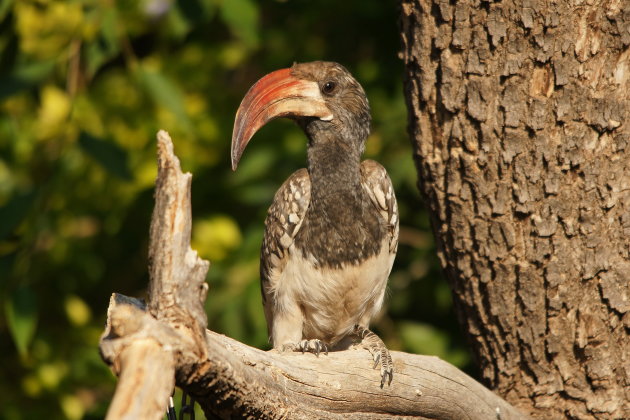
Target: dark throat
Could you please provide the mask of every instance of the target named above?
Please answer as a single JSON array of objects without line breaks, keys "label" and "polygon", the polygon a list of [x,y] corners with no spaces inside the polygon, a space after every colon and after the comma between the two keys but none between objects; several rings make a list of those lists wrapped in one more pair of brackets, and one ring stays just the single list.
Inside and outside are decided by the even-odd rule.
[{"label": "dark throat", "polygon": [[374,206],[365,192],[361,183],[360,159],[361,155],[357,141],[342,138],[330,130],[318,131],[306,130],[309,136],[308,157],[308,168],[311,184],[311,200],[302,226],[296,238],[296,244],[306,257],[313,257],[318,266],[339,267],[349,264],[356,265],[379,251],[384,233],[384,226]]},{"label": "dark throat", "polygon": [[349,141],[332,138],[328,138],[328,133],[318,135],[317,140],[309,140],[308,153],[308,170],[311,182],[311,205],[318,207],[323,207],[333,206],[341,200],[349,207],[357,206],[361,200],[360,153]]}]

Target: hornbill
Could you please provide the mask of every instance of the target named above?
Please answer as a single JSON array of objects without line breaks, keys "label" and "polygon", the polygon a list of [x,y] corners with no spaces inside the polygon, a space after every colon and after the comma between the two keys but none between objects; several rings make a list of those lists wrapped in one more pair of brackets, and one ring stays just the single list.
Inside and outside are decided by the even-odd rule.
[{"label": "hornbill", "polygon": [[368,329],[370,320],[382,307],[388,277],[392,267],[398,243],[398,212],[394,191],[388,174],[380,164],[371,160],[361,161],[371,122],[368,100],[362,87],[342,65],[336,63],[318,61],[298,64],[268,74],[253,85],[244,98],[236,114],[231,151],[232,166],[235,170],[246,146],[256,131],[269,121],[278,117],[287,117],[297,122],[308,138],[308,167],[297,171],[288,178],[276,193],[266,219],[260,266],[261,282],[264,310],[273,347],[280,351],[324,352],[348,338],[359,338],[374,358],[374,367],[381,364],[381,386],[393,379],[393,364],[389,352],[381,339]]}]

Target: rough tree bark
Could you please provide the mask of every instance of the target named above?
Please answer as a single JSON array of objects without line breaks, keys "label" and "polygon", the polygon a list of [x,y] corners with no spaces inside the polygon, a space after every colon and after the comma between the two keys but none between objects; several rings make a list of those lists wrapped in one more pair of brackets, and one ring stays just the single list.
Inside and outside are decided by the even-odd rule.
[{"label": "rough tree bark", "polygon": [[402,52],[406,67],[406,95],[410,112],[409,127],[414,147],[420,188],[429,206],[442,264],[452,288],[460,320],[470,340],[484,381],[510,402],[540,419],[609,419],[630,418],[630,4],[628,0],[547,1],[403,0],[401,20]]},{"label": "rough tree bark", "polygon": [[191,214],[190,209],[190,174],[182,174],[168,134],[162,131],[158,135],[158,176],[156,188],[156,202],[151,222],[149,298],[147,304],[115,293],[110,300],[107,325],[99,343],[102,356],[120,378],[117,389],[106,419],[159,419],[164,417],[167,401],[175,383],[195,398],[209,418],[318,419],[347,419],[406,418],[455,420],[524,419],[523,415],[499,397],[454,367],[437,358],[394,352],[394,380],[391,386],[380,388],[380,372],[373,369],[370,353],[359,347],[318,356],[311,354],[264,352],[205,329],[207,321],[203,308],[208,286],[204,281],[208,266],[190,247]]}]

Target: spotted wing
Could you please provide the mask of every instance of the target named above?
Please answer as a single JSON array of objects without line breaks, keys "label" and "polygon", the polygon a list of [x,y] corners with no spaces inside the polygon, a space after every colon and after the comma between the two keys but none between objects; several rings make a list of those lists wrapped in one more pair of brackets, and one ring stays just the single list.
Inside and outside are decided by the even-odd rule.
[{"label": "spotted wing", "polygon": [[278,281],[287,263],[289,249],[293,243],[295,237],[301,226],[310,202],[311,190],[310,178],[306,169],[300,169],[294,173],[287,179],[276,193],[265,221],[265,230],[261,252],[260,273],[263,299],[268,325],[271,326],[272,316],[269,299],[271,290],[278,288]]},{"label": "spotted wing", "polygon": [[373,203],[386,223],[388,229],[387,231],[390,254],[395,255],[397,250],[399,229],[399,219],[396,199],[393,187],[390,179],[384,167],[378,163],[372,160],[366,160],[361,163],[361,173],[362,185]]}]

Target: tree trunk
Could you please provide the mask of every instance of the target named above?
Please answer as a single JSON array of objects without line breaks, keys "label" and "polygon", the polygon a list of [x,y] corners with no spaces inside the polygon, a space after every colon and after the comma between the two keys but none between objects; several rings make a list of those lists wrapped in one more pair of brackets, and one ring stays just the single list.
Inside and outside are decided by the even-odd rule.
[{"label": "tree trunk", "polygon": [[401,28],[403,55],[406,66],[406,95],[410,112],[409,125],[419,177],[419,187],[429,207],[441,262],[451,286],[461,323],[471,343],[484,381],[510,402],[540,419],[630,418],[630,104],[630,1],[624,0],[575,2],[530,0],[497,2],[402,0]]}]

